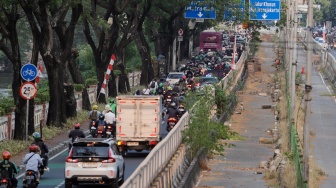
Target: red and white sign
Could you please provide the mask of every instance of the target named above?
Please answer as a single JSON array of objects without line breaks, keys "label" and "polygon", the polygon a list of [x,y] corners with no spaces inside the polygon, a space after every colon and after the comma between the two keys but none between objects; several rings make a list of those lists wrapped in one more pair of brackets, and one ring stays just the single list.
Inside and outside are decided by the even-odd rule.
[{"label": "red and white sign", "polygon": [[183,30],[180,28],[178,31],[178,35],[181,36],[183,35]]},{"label": "red and white sign", "polygon": [[37,90],[35,84],[31,82],[26,82],[22,84],[20,88],[20,96],[25,99],[28,100],[32,99],[36,96]]},{"label": "red and white sign", "polygon": [[106,72],[105,75],[103,83],[101,87],[100,93],[105,94],[106,94],[106,90],[105,92],[106,88],[108,79],[110,74],[113,69],[113,65],[115,60],[116,60],[116,58],[114,54],[112,54],[111,57],[111,59]]}]

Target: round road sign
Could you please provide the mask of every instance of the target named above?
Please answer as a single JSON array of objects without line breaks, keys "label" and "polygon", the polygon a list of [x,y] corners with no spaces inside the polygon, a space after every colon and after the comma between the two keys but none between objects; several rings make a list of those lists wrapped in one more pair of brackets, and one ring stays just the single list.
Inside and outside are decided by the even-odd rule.
[{"label": "round road sign", "polygon": [[25,64],[21,69],[20,73],[22,78],[27,81],[29,82],[30,81],[34,80],[37,76],[37,67],[35,65],[31,64]]},{"label": "round road sign", "polygon": [[26,82],[22,84],[20,88],[20,96],[25,99],[28,100],[33,99],[35,96],[37,92],[36,85],[35,87],[34,83],[30,82]]},{"label": "round road sign", "polygon": [[182,36],[183,34],[183,29],[180,28],[178,31],[179,36]]}]

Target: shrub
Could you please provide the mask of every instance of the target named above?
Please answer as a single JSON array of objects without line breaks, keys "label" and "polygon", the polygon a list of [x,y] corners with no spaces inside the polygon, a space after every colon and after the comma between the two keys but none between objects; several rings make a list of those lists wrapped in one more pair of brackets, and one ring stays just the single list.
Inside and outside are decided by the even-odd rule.
[{"label": "shrub", "polygon": [[94,77],[86,79],[85,84],[86,86],[93,85],[97,85],[98,81],[96,77]]},{"label": "shrub", "polygon": [[11,112],[13,107],[15,107],[14,104],[14,102],[13,97],[0,97],[0,116],[2,116],[6,114]]},{"label": "shrub", "polygon": [[83,84],[77,84],[73,83],[72,85],[73,85],[74,90],[78,92],[83,90],[84,86]]}]

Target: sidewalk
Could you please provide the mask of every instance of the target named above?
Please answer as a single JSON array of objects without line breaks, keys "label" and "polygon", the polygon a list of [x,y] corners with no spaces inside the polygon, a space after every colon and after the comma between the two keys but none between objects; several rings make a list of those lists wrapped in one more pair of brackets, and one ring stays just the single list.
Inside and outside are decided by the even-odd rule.
[{"label": "sidewalk", "polygon": [[[275,74],[276,70],[272,65],[276,56],[272,49],[272,35],[267,34],[262,34],[261,38],[264,42],[260,46],[257,56],[261,65],[261,72],[256,72],[253,74],[249,74],[243,96],[244,111],[240,114],[234,114],[229,121],[229,125],[233,131],[237,132],[240,136],[244,137],[244,140],[238,141],[225,141],[223,142],[234,146],[225,148],[224,156],[216,156],[208,162],[208,166],[211,170],[201,172],[198,182],[195,187],[201,188],[218,187],[226,187],[230,188],[241,187],[268,187],[264,179],[264,170],[259,167],[259,163],[273,157],[274,151],[274,144],[264,144],[260,143],[260,138],[273,138],[266,132],[274,127],[275,118],[273,110],[269,109],[262,109],[262,105],[272,105],[275,103],[271,100],[269,83],[273,83],[272,78],[268,75]],[[258,93],[267,93],[267,95],[258,95]]]}]

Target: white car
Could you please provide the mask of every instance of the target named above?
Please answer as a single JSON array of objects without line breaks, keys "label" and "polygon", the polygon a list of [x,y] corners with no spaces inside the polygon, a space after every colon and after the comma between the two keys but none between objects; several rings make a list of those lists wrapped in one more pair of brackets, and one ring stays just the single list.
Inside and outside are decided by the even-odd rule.
[{"label": "white car", "polygon": [[169,82],[170,85],[172,85],[178,82],[179,82],[180,78],[182,78],[185,74],[182,72],[170,72],[167,77],[166,81]]},{"label": "white car", "polygon": [[124,181],[124,177],[125,163],[123,157],[118,148],[115,142],[112,138],[83,138],[73,143],[73,144],[65,163],[65,188],[70,188],[74,185],[83,184],[81,183],[92,184],[102,184],[109,185],[112,187],[119,187]]}]

